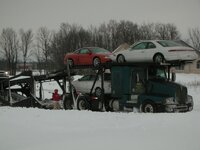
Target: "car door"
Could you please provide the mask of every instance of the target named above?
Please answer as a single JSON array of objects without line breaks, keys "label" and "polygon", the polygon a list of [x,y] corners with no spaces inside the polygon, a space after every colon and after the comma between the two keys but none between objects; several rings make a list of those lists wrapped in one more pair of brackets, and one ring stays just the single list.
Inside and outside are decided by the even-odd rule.
[{"label": "car door", "polygon": [[148,54],[146,52],[146,48],[148,44],[148,42],[140,42],[142,43],[137,43],[139,44],[135,45],[127,50],[128,51],[125,56],[126,61],[137,61],[135,62],[141,61],[145,61],[148,56],[147,56]]},{"label": "car door", "polygon": [[125,57],[127,61],[135,61],[139,62],[144,61],[152,61],[152,59],[156,51],[156,45],[154,43],[150,42],[142,42],[128,49],[129,50]]},{"label": "car door", "polygon": [[79,55],[78,60],[79,58],[79,62],[80,66],[82,63],[83,65],[86,64],[91,64],[92,60],[91,62],[91,54],[92,54],[90,50],[86,48],[81,49],[79,51]]},{"label": "car door", "polygon": [[154,54],[159,50],[155,47],[157,46],[152,42],[148,42],[144,53],[145,53],[145,57],[146,61],[153,61],[153,58]]}]

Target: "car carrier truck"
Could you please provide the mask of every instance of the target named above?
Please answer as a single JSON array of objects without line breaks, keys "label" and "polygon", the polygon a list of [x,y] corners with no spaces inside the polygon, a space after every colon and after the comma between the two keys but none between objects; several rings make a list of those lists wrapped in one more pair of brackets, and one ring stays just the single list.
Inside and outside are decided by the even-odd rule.
[{"label": "car carrier truck", "polygon": [[92,89],[90,94],[81,94],[77,99],[77,105],[78,109],[102,110],[104,104],[106,111],[117,111],[132,110],[135,108],[141,112],[151,112],[149,113],[158,112],[185,112],[193,110],[193,101],[192,96],[188,95],[187,87],[175,82],[175,73],[171,72],[171,68],[174,65],[168,64],[160,64],[138,63],[112,63],[109,67],[111,74],[111,93],[105,95],[103,91],[103,74],[101,70],[102,76],[102,95],[97,97],[92,93]]},{"label": "car carrier truck", "polygon": [[125,108],[138,108],[142,112],[182,112],[191,111],[193,108],[193,101],[192,96],[188,95],[187,87],[184,86],[175,82],[175,75],[173,72],[170,74],[170,65],[160,65],[138,64],[122,64],[120,65],[115,65],[111,67],[111,95],[112,99],[109,103],[109,107],[114,110],[122,110]]}]

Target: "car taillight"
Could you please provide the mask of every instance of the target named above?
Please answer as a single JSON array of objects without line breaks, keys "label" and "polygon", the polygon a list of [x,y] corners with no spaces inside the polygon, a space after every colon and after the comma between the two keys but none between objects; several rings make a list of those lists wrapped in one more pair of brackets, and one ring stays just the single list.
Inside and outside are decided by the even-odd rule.
[{"label": "car taillight", "polygon": [[92,96],[91,99],[94,100],[98,100],[98,97],[94,96]]}]

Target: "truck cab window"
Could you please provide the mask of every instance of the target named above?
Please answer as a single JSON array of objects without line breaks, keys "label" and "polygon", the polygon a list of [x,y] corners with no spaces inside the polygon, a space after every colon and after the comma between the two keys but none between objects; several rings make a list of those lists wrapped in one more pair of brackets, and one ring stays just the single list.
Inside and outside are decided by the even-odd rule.
[{"label": "truck cab window", "polygon": [[149,80],[150,79],[165,79],[163,80],[167,79],[167,77],[166,72],[164,68],[149,68],[148,73]]},{"label": "truck cab window", "polygon": [[144,81],[142,80],[144,80],[143,76],[141,72],[133,72],[132,75],[132,90],[133,94],[140,94],[144,92],[145,91],[144,86]]}]

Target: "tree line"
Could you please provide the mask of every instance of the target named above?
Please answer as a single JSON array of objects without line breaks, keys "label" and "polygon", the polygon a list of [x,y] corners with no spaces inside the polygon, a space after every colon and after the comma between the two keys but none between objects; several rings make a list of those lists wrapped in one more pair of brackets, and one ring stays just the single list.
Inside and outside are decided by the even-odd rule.
[{"label": "tree line", "polygon": [[[35,34],[31,29],[27,30],[21,29],[18,33],[12,28],[6,28],[2,29],[0,36],[1,63],[0,68],[10,71],[10,75],[11,74],[15,75],[17,70],[17,64],[22,63],[25,71],[26,67],[26,63],[31,61],[30,58],[32,58],[37,64],[37,70],[44,70],[47,72],[54,70],[59,69],[64,67],[63,60],[65,54],[73,51],[77,49],[82,47],[93,46],[101,47],[112,51],[120,45],[124,43],[130,44],[130,45],[140,40],[151,40],[155,39],[168,40],[179,40],[181,37],[180,33],[175,25],[170,23],[165,24],[161,23],[151,23],[139,25],[130,21],[123,20],[119,21],[111,20],[107,23],[103,23],[97,27],[92,25],[86,29],[81,26],[76,24],[62,23],[57,31],[52,31],[45,27],[40,27]],[[198,28],[188,29],[189,40],[194,47],[199,50],[200,48],[200,31]]]}]

